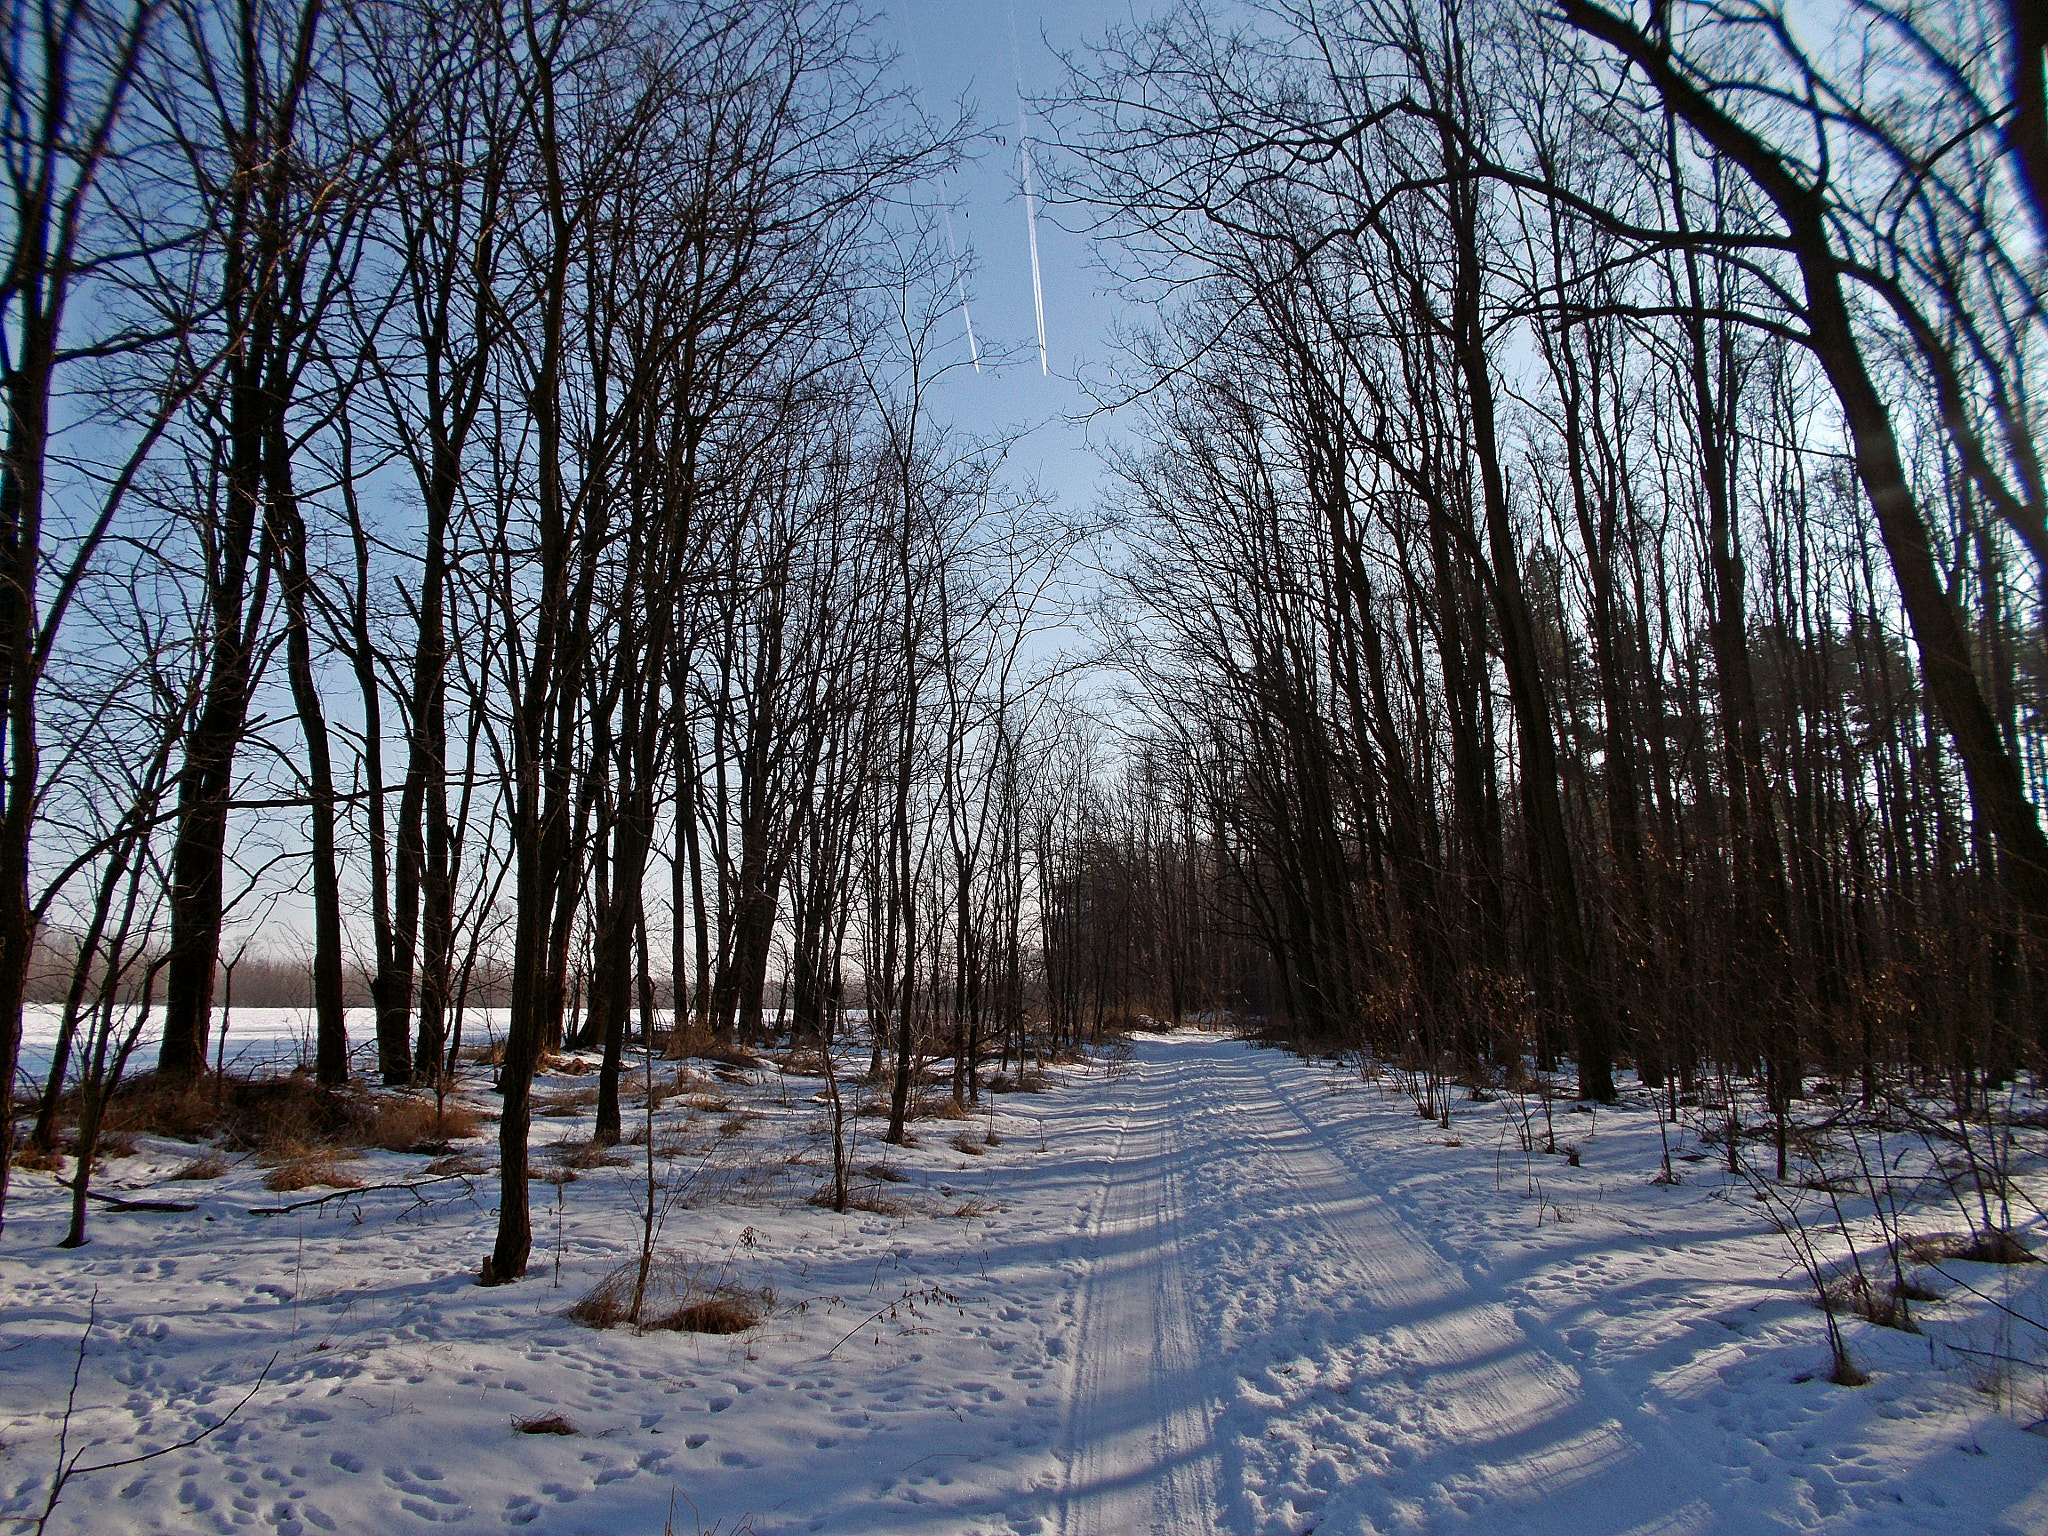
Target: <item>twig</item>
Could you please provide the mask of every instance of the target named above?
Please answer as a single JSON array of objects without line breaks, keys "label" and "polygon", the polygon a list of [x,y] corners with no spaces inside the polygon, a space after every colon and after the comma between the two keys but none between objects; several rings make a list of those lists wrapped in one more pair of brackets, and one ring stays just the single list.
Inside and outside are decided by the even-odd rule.
[{"label": "twig", "polygon": [[66,1455],[89,1338],[96,1321],[97,1288],[91,1298],[86,1326],[80,1337],[74,1369],[60,1430],[57,1465],[43,1511],[38,1517],[14,1516],[5,1518],[30,1527],[40,1536],[47,1528],[66,1486],[75,1477],[140,1465],[199,1444],[230,1423],[262,1388],[279,1355],[274,1352],[253,1385],[227,1413],[213,1423],[180,1441],[139,1454],[91,1464],[83,1463],[84,1450]]},{"label": "twig", "polygon": [[844,1334],[824,1355],[819,1357],[820,1361],[830,1359],[843,1344],[870,1325],[893,1313],[902,1303],[902,1298],[879,1309],[862,1320]]}]

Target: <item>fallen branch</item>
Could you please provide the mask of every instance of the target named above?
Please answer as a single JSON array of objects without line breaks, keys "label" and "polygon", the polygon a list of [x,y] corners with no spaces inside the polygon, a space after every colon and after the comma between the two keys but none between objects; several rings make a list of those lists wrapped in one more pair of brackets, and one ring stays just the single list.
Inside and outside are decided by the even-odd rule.
[{"label": "fallen branch", "polygon": [[261,1217],[281,1215],[374,1193],[394,1191],[412,1191],[442,1183],[459,1180],[469,1187],[473,1174],[450,1173],[422,1179],[367,1186],[355,1186],[333,1190],[324,1195],[283,1205],[249,1208],[249,1215]]},{"label": "fallen branch", "polygon": [[117,1211],[124,1212],[186,1213],[197,1211],[197,1203],[161,1200],[130,1200],[88,1188],[86,1192],[87,1198],[98,1201]]}]

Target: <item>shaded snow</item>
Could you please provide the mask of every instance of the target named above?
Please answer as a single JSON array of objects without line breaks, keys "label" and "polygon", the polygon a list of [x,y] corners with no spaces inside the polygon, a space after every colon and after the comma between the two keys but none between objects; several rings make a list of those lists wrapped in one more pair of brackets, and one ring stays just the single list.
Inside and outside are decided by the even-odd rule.
[{"label": "shaded snow", "polygon": [[[1655,1186],[1659,1131],[1646,1108],[1572,1119],[1584,1165],[1521,1156],[1497,1105],[1462,1105],[1450,1136],[1356,1076],[1204,1034],[1141,1038],[1129,1070],[1066,1069],[1047,1094],[998,1096],[992,1119],[919,1121],[917,1149],[856,1148],[857,1165],[888,1152],[910,1215],[834,1214],[802,1203],[826,1174],[816,1080],[763,1072],[717,1090],[763,1117],[722,1135],[728,1117],[670,1103],[656,1136],[697,1197],[668,1216],[663,1242],[708,1274],[776,1292],[771,1321],[734,1339],[580,1328],[565,1310],[637,1244],[636,1168],[589,1169],[562,1194],[536,1184],[534,1270],[523,1284],[483,1291],[472,1280],[493,1228],[494,1178],[363,1195],[279,1217],[249,1211],[307,1197],[267,1195],[252,1162],[211,1183],[160,1182],[192,1149],[160,1141],[113,1163],[104,1182],[200,1202],[191,1215],[95,1212],[91,1246],[61,1253],[61,1195],[47,1175],[19,1173],[0,1252],[0,1514],[39,1510],[88,1298],[99,1293],[72,1436],[101,1461],[177,1440],[233,1405],[276,1352],[264,1387],[232,1423],[196,1448],[72,1485],[53,1531],[640,1532],[933,1532],[1533,1532],[2048,1531],[2048,1445],[1979,1391],[1955,1351],[1850,1321],[1851,1349],[1875,1379],[1860,1391],[1828,1386],[1822,1321],[1757,1205],[1703,1161],[1677,1187]],[[1957,1291],[1925,1309],[1931,1338],[1993,1340],[1994,1313]],[[2044,1301],[2034,1274],[1960,1266],[2025,1310]],[[419,1175],[423,1159],[376,1153],[355,1166],[366,1183]],[[536,1142],[588,1136],[588,1114],[536,1120]],[[515,1418],[565,1415],[576,1436],[522,1436]],[[970,1158],[949,1139],[994,1124],[1000,1144]],[[544,1095],[592,1085],[587,1078],[548,1078]]]}]

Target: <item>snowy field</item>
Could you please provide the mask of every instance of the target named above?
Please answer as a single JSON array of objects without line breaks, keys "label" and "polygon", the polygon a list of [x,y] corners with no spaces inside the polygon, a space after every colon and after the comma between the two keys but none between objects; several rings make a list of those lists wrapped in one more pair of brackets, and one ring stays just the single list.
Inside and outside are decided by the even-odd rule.
[{"label": "snowy field", "polygon": [[[312,1063],[314,1051],[314,1020],[312,1008],[214,1008],[209,1036],[209,1062],[217,1061],[233,1074]],[[29,1004],[24,1010],[20,1076],[38,1089],[47,1076],[63,1010],[57,1005]],[[374,1072],[376,1063],[373,1009],[355,1008],[346,1013],[353,1072]],[[141,1072],[155,1067],[161,1038],[161,1007],[145,1025],[130,1056],[129,1072]],[[471,1010],[466,1017],[465,1031],[502,1030],[502,1010]],[[228,1026],[224,1037],[221,1028],[224,1016]]]},{"label": "snowy field", "polygon": [[[566,1185],[535,1184],[535,1264],[524,1283],[485,1291],[472,1282],[493,1230],[494,1179],[455,1177],[259,1216],[323,1193],[269,1194],[253,1161],[208,1182],[166,1180],[195,1149],[154,1139],[109,1164],[104,1188],[196,1203],[191,1213],[95,1211],[89,1247],[60,1252],[62,1196],[49,1173],[18,1172],[0,1251],[0,1515],[42,1510],[74,1367],[80,1369],[69,1449],[109,1462],[187,1438],[257,1390],[225,1427],[189,1450],[71,1482],[48,1528],[71,1533],[182,1532],[904,1533],[1660,1533],[1818,1531],[2048,1532],[2048,1438],[2026,1431],[2039,1376],[1991,1384],[1972,1360],[2032,1347],[1987,1297],[2039,1318],[2044,1266],[1949,1265],[1917,1336],[1845,1320],[1867,1387],[1829,1386],[1822,1314],[1762,1208],[1708,1156],[1662,1186],[1657,1116],[1641,1107],[1557,1117],[1581,1159],[1522,1155],[1504,1104],[1461,1104],[1449,1133],[1357,1074],[1202,1034],[1141,1038],[1127,1067],[1064,1068],[1044,1093],[1001,1095],[974,1121],[919,1120],[917,1148],[855,1147],[876,1210],[839,1216],[805,1202],[830,1173],[816,1079],[757,1070],[659,1114],[665,1248],[701,1288],[774,1293],[766,1323],[734,1337],[581,1327],[567,1309],[637,1248],[641,1167],[592,1167]],[[551,1076],[536,1143],[587,1139],[589,1076]],[[372,1152],[350,1169],[366,1186],[427,1178],[427,1158]],[[574,1433],[518,1433],[542,1415]]]}]

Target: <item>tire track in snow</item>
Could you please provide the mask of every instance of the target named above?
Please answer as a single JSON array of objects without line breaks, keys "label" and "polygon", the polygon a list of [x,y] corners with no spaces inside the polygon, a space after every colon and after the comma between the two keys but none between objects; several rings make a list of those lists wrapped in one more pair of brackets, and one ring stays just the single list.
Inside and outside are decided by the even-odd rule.
[{"label": "tire track in snow", "polygon": [[1062,1536],[1130,1536],[1142,1532],[1203,1534],[1214,1530],[1218,1478],[1212,1441],[1214,1406],[1200,1380],[1202,1355],[1188,1307],[1183,1244],[1185,1210],[1178,1101],[1184,1072],[1177,1062],[1133,1067],[1134,1091],[1108,1172],[1108,1187],[1091,1235],[1094,1251],[1084,1282],[1065,1442],[1066,1474],[1058,1517]]}]

